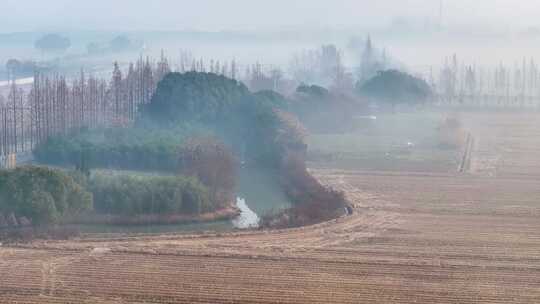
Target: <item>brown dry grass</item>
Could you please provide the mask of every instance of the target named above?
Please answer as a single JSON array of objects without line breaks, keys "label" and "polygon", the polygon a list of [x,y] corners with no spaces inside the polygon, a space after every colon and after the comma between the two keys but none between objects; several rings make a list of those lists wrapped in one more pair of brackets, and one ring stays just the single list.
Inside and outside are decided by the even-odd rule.
[{"label": "brown dry grass", "polygon": [[318,170],[313,171],[322,182],[346,192],[356,209],[354,215],[314,226],[287,230],[180,236],[124,237],[104,240],[88,238],[66,242],[37,242],[22,247],[0,248],[0,302],[49,303],[305,303],[540,303],[540,192],[538,182],[540,175],[540,138],[537,133],[540,128],[540,115],[534,114],[463,114],[465,126],[476,136],[469,173],[463,174]]}]

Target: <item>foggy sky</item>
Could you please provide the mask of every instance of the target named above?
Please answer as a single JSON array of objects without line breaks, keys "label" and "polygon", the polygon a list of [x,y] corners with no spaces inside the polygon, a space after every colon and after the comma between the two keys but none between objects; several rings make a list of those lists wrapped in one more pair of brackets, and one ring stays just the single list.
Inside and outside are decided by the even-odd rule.
[{"label": "foggy sky", "polygon": [[[291,27],[330,27],[383,26],[389,24],[397,17],[411,18],[417,20],[439,21],[439,0],[287,0],[87,0],[0,0],[0,32],[56,30],[60,31],[75,30],[198,30],[204,31],[277,29]],[[540,0],[444,0],[444,22],[447,26],[458,25],[474,25],[500,28],[540,26]]]}]

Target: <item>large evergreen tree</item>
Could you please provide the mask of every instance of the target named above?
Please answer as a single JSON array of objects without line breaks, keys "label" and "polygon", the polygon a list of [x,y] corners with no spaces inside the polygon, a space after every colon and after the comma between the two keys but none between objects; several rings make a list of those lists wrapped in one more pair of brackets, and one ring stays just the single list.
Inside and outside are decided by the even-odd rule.
[{"label": "large evergreen tree", "polygon": [[395,70],[389,70],[380,72],[374,77],[370,79],[365,83],[357,88],[358,92],[362,95],[373,99],[374,101],[386,103],[393,105],[402,103],[411,104],[416,104],[426,102],[433,94],[428,84],[423,80],[403,72]]}]

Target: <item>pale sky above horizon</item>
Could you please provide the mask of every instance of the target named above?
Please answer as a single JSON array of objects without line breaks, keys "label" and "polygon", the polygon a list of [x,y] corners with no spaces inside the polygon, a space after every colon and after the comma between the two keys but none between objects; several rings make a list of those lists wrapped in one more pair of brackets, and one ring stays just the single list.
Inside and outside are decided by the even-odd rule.
[{"label": "pale sky above horizon", "polygon": [[[438,19],[440,0],[263,0],[89,0],[0,0],[0,32],[48,30],[173,30],[191,29],[208,31],[231,30],[250,30],[273,29],[287,27],[314,27],[318,26],[331,27],[380,26],[388,24],[395,18],[405,17],[423,20],[427,18]],[[444,22],[450,25],[472,25],[502,28],[540,26],[540,0],[443,0]]]}]

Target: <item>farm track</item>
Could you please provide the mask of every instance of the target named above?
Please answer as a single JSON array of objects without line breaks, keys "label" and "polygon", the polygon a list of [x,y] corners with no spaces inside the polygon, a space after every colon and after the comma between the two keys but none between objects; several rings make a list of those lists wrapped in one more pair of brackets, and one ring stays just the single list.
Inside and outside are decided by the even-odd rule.
[{"label": "farm track", "polygon": [[105,239],[88,237],[66,242],[40,242],[10,247],[0,247],[0,302],[5,303],[390,303],[540,303],[540,192],[538,182],[540,175],[540,139],[535,133],[540,127],[540,114],[469,114],[465,120],[476,140],[469,155],[469,174],[457,173],[320,170],[312,171],[323,183],[344,191],[355,208],[353,215],[317,225],[287,230],[194,235],[128,236]]}]

